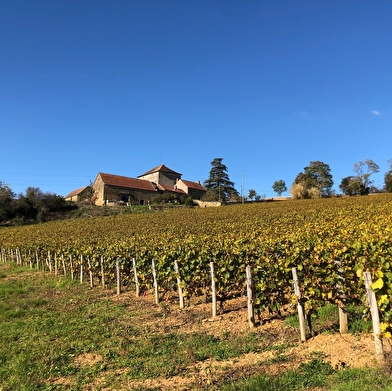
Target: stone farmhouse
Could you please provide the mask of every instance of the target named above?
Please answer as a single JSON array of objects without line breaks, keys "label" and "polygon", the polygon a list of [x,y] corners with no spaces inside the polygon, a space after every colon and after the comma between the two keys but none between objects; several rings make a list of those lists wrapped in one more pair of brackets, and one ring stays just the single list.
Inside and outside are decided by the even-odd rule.
[{"label": "stone farmhouse", "polygon": [[[188,181],[181,179],[182,174],[178,173],[162,164],[135,178],[128,177],[104,173],[99,172],[92,186],[96,205],[100,206],[118,204],[149,204],[157,195],[166,194],[188,196],[195,200],[199,200],[204,195],[206,191],[199,181],[195,182]],[[64,199],[69,200],[77,200],[77,189],[71,193]]]}]

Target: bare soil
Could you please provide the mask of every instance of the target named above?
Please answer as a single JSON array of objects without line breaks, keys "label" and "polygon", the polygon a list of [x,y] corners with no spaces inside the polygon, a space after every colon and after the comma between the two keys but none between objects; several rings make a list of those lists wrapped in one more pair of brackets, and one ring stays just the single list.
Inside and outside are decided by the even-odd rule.
[{"label": "bare soil", "polygon": [[[177,303],[167,298],[157,305],[153,302],[153,296],[149,294],[145,297],[135,298],[133,293],[127,293],[118,297],[113,295],[113,300],[129,304],[130,310],[143,308],[143,314],[138,319],[138,323],[152,332],[160,333],[175,332],[183,333],[200,332],[217,336],[221,336],[226,333],[242,335],[250,332],[259,333],[268,338],[271,345],[280,345],[285,347],[282,351],[278,349],[266,350],[259,353],[250,353],[225,361],[218,361],[211,359],[196,363],[186,371],[187,376],[176,376],[168,378],[157,378],[145,380],[130,380],[124,389],[140,388],[156,388],[160,390],[188,390],[198,388],[204,389],[215,388],[224,381],[234,381],[249,376],[261,373],[276,374],[292,369],[296,369],[300,363],[309,361],[313,358],[320,358],[331,363],[333,367],[338,369],[377,366],[374,350],[374,340],[371,334],[363,334],[355,336],[351,334],[341,334],[327,330],[304,342],[300,341],[299,330],[286,325],[283,319],[271,319],[251,330],[247,318],[246,298],[242,297],[230,300],[225,305],[225,312],[215,318],[211,318],[211,304],[206,304],[199,301],[187,308],[180,310]],[[83,355],[75,358],[75,363],[79,366],[94,364],[103,358],[97,355]],[[95,385],[88,389],[95,389],[104,379],[96,379]]]}]

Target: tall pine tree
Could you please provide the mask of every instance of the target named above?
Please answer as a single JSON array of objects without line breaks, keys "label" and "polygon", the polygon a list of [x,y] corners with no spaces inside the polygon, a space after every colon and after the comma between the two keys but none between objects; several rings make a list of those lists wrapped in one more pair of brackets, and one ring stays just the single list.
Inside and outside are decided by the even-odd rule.
[{"label": "tall pine tree", "polygon": [[204,186],[207,191],[206,198],[210,200],[219,201],[226,201],[233,197],[238,197],[238,192],[234,187],[234,183],[229,179],[227,166],[222,163],[223,158],[215,158],[211,163],[211,169],[209,174],[209,178],[204,182]]}]

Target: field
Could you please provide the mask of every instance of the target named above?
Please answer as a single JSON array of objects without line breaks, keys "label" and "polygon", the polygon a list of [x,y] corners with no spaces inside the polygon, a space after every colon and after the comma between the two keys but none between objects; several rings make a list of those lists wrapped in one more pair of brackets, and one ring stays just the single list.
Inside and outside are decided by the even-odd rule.
[{"label": "field", "polygon": [[[263,389],[270,390],[289,389],[293,390],[392,389],[391,379],[375,363],[371,324],[366,316],[362,270],[371,270],[380,307],[382,330],[387,340],[390,329],[390,277],[392,196],[362,197],[363,198],[270,203],[203,210],[160,211],[152,214],[119,216],[76,221],[56,222],[27,227],[0,229],[0,246],[3,250],[0,275],[1,322],[0,335],[0,390],[79,390]],[[313,338],[308,328],[308,342],[301,343],[295,311],[298,299],[292,291],[291,267],[297,267],[306,314],[313,326]],[[255,310],[259,320],[253,330],[249,328],[244,290],[246,265],[251,265],[255,284]],[[220,315],[211,316],[209,263],[215,263],[217,291],[223,305]],[[338,334],[338,305],[349,313],[349,334]],[[155,302],[150,261],[156,260],[159,303]],[[142,296],[136,298],[132,265],[133,257],[137,263]],[[181,286],[189,304],[179,309],[176,279],[181,278]],[[116,294],[116,261],[121,266],[122,294]],[[92,289],[87,277],[81,285],[80,276],[83,265],[92,278]],[[342,284],[336,265],[337,259],[344,276]],[[178,259],[180,271],[175,273],[173,261]],[[345,293],[343,301],[340,292],[343,288]]]}]

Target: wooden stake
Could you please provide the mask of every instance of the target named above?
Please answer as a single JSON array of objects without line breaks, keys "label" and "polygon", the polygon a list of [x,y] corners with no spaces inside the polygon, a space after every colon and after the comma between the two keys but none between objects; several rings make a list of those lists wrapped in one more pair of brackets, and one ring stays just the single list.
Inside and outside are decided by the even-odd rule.
[{"label": "wooden stake", "polygon": [[135,258],[133,256],[132,260],[133,264],[133,268],[135,281],[136,297],[139,297],[140,295],[140,287],[138,279],[136,264]]},{"label": "wooden stake", "polygon": [[105,283],[104,266],[104,261],[102,255],[100,259],[101,267],[101,273],[102,287],[105,288]]},{"label": "wooden stake", "polygon": [[117,295],[120,295],[121,293],[121,282],[120,269],[119,260],[117,257],[116,262],[116,269],[117,287]]},{"label": "wooden stake", "polygon": [[337,284],[337,289],[339,297],[342,299],[342,304],[338,306],[339,310],[339,317],[340,333],[347,333],[348,331],[348,318],[345,301],[346,301],[344,292],[343,291],[343,284],[344,282],[343,271],[340,260],[335,260],[335,263],[338,267],[338,273],[339,281]]},{"label": "wooden stake", "polygon": [[57,258],[56,251],[54,254],[54,263],[55,273],[56,277],[58,275],[58,271]]},{"label": "wooden stake", "polygon": [[93,275],[91,267],[90,259],[88,255],[87,259],[89,271],[90,283],[90,287],[93,288],[94,286],[93,279]]},{"label": "wooden stake", "polygon": [[66,267],[63,252],[61,255],[63,270],[64,276],[65,278],[67,274],[66,270]]},{"label": "wooden stake", "polygon": [[82,285],[83,281],[83,256],[81,253],[80,260],[80,282]]},{"label": "wooden stake", "polygon": [[212,316],[213,318],[217,316],[217,307],[216,288],[215,278],[214,267],[214,263],[212,262],[210,262],[211,280],[212,308]]},{"label": "wooden stake", "polygon": [[152,265],[153,283],[155,295],[155,301],[157,305],[159,302],[158,290],[158,286],[156,276],[156,271],[155,262],[156,261],[152,260]]},{"label": "wooden stake", "polygon": [[298,303],[297,306],[299,319],[300,329],[301,339],[302,341],[306,341],[306,337],[305,322],[304,310],[301,298],[301,294],[298,282],[297,270],[294,266],[292,269],[293,281],[294,290],[296,295],[298,299]]},{"label": "wooden stake", "polygon": [[70,265],[71,278],[73,281],[74,277],[73,264],[72,260],[72,256],[71,254],[69,255]]},{"label": "wooden stake", "polygon": [[380,324],[379,315],[375,293],[371,288],[372,281],[371,272],[363,272],[364,277],[367,297],[368,304],[370,308],[372,320],[375,346],[376,359],[381,364],[385,362],[385,356],[383,348],[383,343],[380,337],[381,332],[380,328]]},{"label": "wooden stake", "polygon": [[254,299],[253,282],[251,274],[251,269],[250,265],[247,265],[246,268],[247,293],[248,301],[248,319],[250,328],[254,328],[255,326],[254,311]]},{"label": "wooden stake", "polygon": [[47,262],[49,269],[50,274],[52,271],[51,258],[50,251],[48,251],[48,255]]},{"label": "wooden stake", "polygon": [[175,272],[177,276],[177,281],[179,296],[179,303],[180,309],[184,308],[184,304],[183,291],[181,285],[181,281],[179,271],[178,261],[176,259],[174,262],[174,266]]}]

